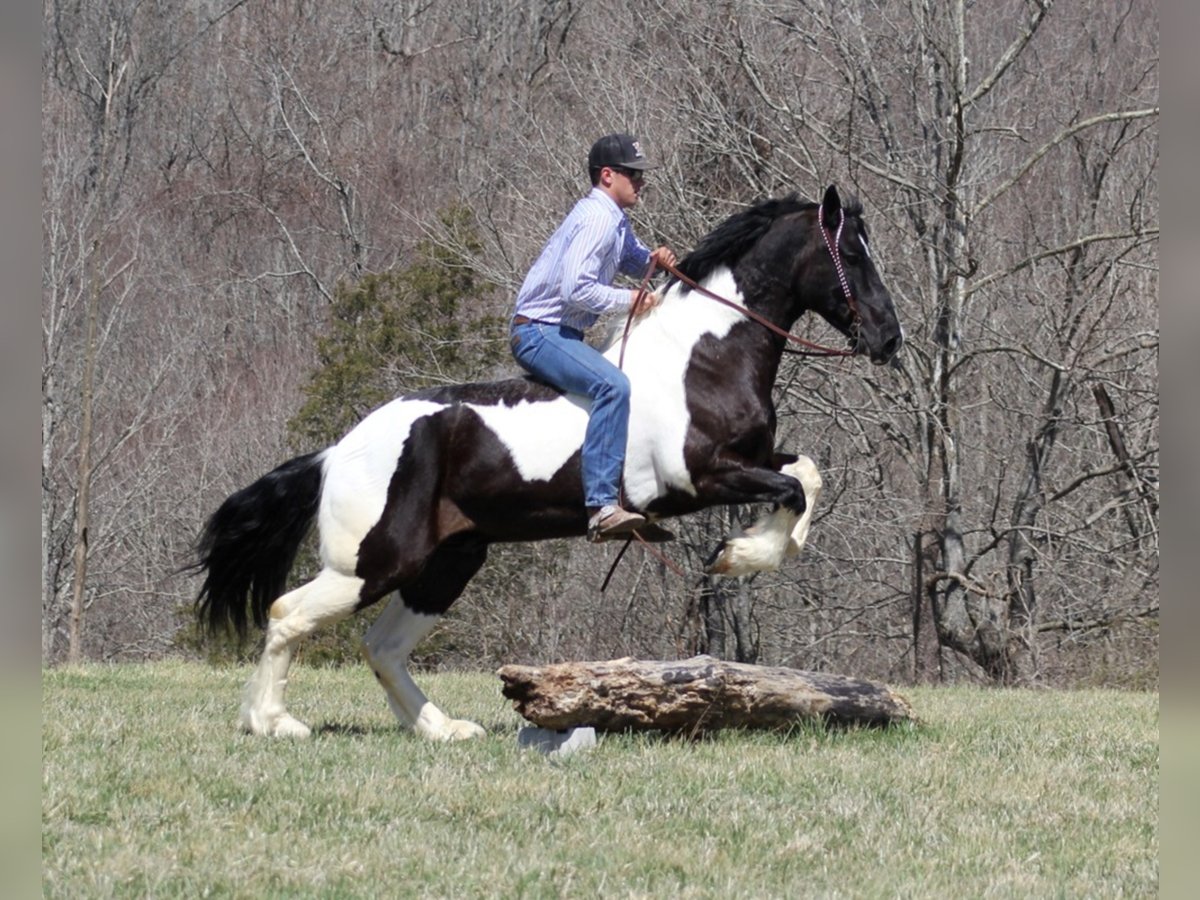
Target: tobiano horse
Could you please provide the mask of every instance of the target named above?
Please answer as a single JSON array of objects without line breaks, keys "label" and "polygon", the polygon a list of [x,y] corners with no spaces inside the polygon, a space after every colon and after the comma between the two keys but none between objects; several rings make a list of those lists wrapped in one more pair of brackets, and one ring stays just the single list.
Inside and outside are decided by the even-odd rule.
[{"label": "tobiano horse", "polygon": [[[492,543],[584,536],[587,524],[580,476],[580,451],[587,420],[587,401],[526,378],[442,387],[402,396],[373,411],[334,446],[288,461],[224,501],[207,523],[199,543],[197,569],[205,573],[195,611],[211,631],[231,626],[244,636],[250,619],[266,632],[261,659],[245,689],[239,727],[254,734],[303,737],[310,729],[287,712],[284,693],[294,649],[306,635],[394,595],[364,637],[363,652],[399,721],[427,739],[445,741],[482,736],[479,724],[449,717],[427,699],[407,672],[408,657],[482,566]],[[626,505],[655,521],[722,504],[771,504],[770,511],[750,528],[724,542],[710,570],[733,577],[776,567],[802,547],[822,481],[811,459],[776,452],[772,392],[789,330],[805,312],[814,312],[846,337],[848,351],[885,364],[900,350],[904,337],[890,296],[872,261],[860,204],[842,202],[832,185],[819,205],[790,197],[764,201],[726,219],[681,262],[659,305],[640,319],[606,351],[615,362],[620,357],[633,389],[623,490]],[[322,570],[310,581],[284,594],[286,577],[315,518]]]}]

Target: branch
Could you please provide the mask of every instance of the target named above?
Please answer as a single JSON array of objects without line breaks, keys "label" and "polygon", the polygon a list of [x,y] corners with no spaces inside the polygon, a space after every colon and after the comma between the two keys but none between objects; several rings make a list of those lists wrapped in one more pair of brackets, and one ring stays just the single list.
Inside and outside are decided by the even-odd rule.
[{"label": "branch", "polygon": [[[288,228],[279,215],[266,203],[254,198],[264,211],[274,219],[304,275],[308,276],[328,303],[333,304],[333,298],[321,281],[306,263]],[[252,196],[241,192],[248,197]]]},{"label": "branch", "polygon": [[[283,92],[277,79],[277,106],[286,129],[308,166],[318,178],[337,191],[341,191],[342,187],[336,179],[322,171],[310,153],[307,145],[293,126],[283,100]],[[328,144],[324,136],[323,124],[319,116],[309,105],[289,70],[281,70],[288,80],[291,91],[312,123],[316,126],[322,142],[327,146],[325,148],[328,152]]]},{"label": "branch", "polygon": [[962,103],[963,110],[967,109],[992,90],[1006,71],[1029,43],[1043,21],[1054,0],[1036,0],[1038,8],[1030,19],[1025,29],[1009,46],[1002,55],[991,72]]},{"label": "branch", "polygon": [[1125,112],[1106,113],[1083,120],[1063,129],[1032,154],[1010,179],[1004,182],[972,208],[968,218],[973,218],[1019,182],[1032,167],[1054,148],[1073,135],[1097,125],[1120,121],[1129,121],[1158,115],[1159,107],[1155,107]]},{"label": "branch", "polygon": [[1089,469],[1078,476],[1065,486],[1057,491],[1047,499],[1048,503],[1056,502],[1091,480],[1125,471],[1130,467],[1147,459],[1158,452],[1158,448],[1154,447],[1124,461],[1119,461],[1115,464]]},{"label": "branch", "polygon": [[390,55],[399,57],[405,60],[409,60],[432,51],[439,50],[468,41],[473,37],[468,35],[424,47],[418,50],[411,50],[403,48],[395,48],[391,45],[382,26],[377,29],[376,36],[383,51]]},{"label": "branch", "polygon": [[[773,110],[788,117],[800,128],[809,130],[828,147],[843,156],[851,154],[849,149],[828,136],[822,128],[811,127],[805,116],[794,112],[784,103],[777,100],[769,94],[757,71],[750,62],[739,34],[739,62],[759,97]],[[915,183],[904,178],[873,163],[858,155],[855,159],[857,164],[881,178],[890,182],[899,187],[920,195],[925,193]]]},{"label": "branch", "polygon": [[1002,595],[997,593],[978,582],[960,573],[948,572],[933,573],[925,581],[924,588],[926,592],[931,591],[941,583],[947,581],[955,582],[958,586],[978,595],[995,600],[1002,599]]},{"label": "branch", "polygon": [[[363,244],[355,229],[353,219],[354,198],[352,188],[335,174],[328,174],[321,169],[310,153],[307,145],[288,117],[281,88],[276,78],[276,87],[278,91],[278,108],[284,125],[312,172],[337,193],[339,210],[350,246],[352,261],[355,270],[361,272],[362,264],[361,255]],[[287,78],[291,92],[317,130],[319,139],[327,157],[332,156],[321,118],[308,102],[289,69],[283,67],[282,72]]]},{"label": "branch", "polygon": [[1099,242],[1158,236],[1161,231],[1157,226],[1142,230],[1131,230],[1123,232],[1090,234],[1059,246],[1031,255],[1001,271],[993,273],[975,282],[965,291],[964,299],[969,298],[977,291],[997,281],[1008,277],[1045,259],[1073,251]]},{"label": "branch", "polygon": [[1118,609],[1106,613],[1096,618],[1088,620],[1075,620],[1065,619],[1039,623],[1034,630],[1039,633],[1054,631],[1086,631],[1102,628],[1106,628],[1125,620],[1149,618],[1157,618],[1160,611],[1160,604],[1155,603],[1150,606],[1130,612]]}]

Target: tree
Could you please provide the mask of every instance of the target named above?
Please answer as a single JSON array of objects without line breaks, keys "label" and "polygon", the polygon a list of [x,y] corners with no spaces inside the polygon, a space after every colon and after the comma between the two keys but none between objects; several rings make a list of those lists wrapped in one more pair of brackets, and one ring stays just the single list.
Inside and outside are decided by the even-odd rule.
[{"label": "tree", "polygon": [[[319,364],[305,388],[305,402],[289,425],[297,446],[321,446],[336,441],[372,409],[399,394],[434,385],[477,379],[494,367],[506,349],[497,339],[502,327],[496,318],[482,311],[477,300],[488,289],[471,268],[469,257],[427,240],[418,244],[415,260],[406,267],[338,284],[330,310],[331,332],[317,339]],[[469,211],[457,206],[443,213],[440,221],[455,245],[468,254],[479,252]]]}]

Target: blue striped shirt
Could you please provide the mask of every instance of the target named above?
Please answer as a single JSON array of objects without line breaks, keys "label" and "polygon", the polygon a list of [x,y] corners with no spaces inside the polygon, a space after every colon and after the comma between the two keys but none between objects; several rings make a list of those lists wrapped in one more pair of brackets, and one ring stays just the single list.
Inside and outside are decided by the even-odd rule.
[{"label": "blue striped shirt", "polygon": [[583,331],[595,323],[601,313],[628,309],[631,302],[631,290],[611,287],[617,272],[640,277],[649,265],[650,251],[636,236],[624,211],[598,187],[588,194],[579,200],[548,241],[527,275],[518,294],[514,312],[546,323],[559,323]]}]

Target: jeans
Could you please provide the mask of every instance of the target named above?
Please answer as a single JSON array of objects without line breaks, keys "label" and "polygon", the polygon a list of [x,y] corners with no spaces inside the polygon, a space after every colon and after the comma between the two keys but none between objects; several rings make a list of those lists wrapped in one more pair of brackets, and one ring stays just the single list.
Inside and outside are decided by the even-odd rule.
[{"label": "jeans", "polygon": [[630,398],[629,378],[599,352],[584,342],[582,333],[568,326],[534,323],[512,326],[511,347],[517,362],[530,373],[563,390],[590,398],[592,405],[582,449],[581,469],[586,506],[593,508],[617,504],[627,439]]}]

